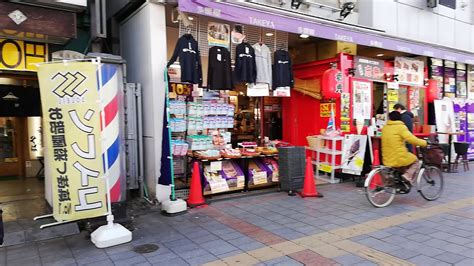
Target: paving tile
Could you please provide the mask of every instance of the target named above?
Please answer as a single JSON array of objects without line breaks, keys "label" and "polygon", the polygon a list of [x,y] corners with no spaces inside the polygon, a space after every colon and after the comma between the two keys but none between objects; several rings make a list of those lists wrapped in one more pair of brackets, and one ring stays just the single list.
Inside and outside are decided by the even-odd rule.
[{"label": "paving tile", "polygon": [[474,259],[467,258],[469,259],[465,259],[456,263],[455,265],[458,266],[470,266],[474,265]]},{"label": "paving tile", "polygon": [[411,250],[403,249],[404,248],[387,252],[387,253],[391,255],[405,260],[411,258],[415,257],[421,254],[415,250]]},{"label": "paving tile", "polygon": [[111,259],[113,260],[115,265],[118,266],[126,266],[139,264],[148,263],[147,259],[145,257],[137,255],[137,256],[119,260],[118,261]]},{"label": "paving tile", "polygon": [[19,257],[21,258],[16,258],[13,260],[9,260],[7,261],[7,265],[12,265],[17,266],[15,265],[22,266],[34,266],[41,265],[41,259],[38,257],[31,257],[23,258]]},{"label": "paving tile", "polygon": [[467,258],[466,257],[453,253],[449,252],[445,252],[441,254],[434,257],[436,259],[452,264],[454,264],[463,260]]},{"label": "paving tile", "polygon": [[418,234],[415,234],[411,235],[405,237],[408,239],[413,240],[419,242],[423,242],[427,241],[432,238],[431,237],[423,234],[420,234],[416,233]]},{"label": "paving tile", "polygon": [[180,258],[176,258],[174,259],[168,260],[155,263],[151,263],[152,265],[163,266],[187,266],[191,265],[184,260]]},{"label": "paving tile", "polygon": [[333,260],[343,265],[352,265],[361,262],[365,261],[365,259],[355,255],[351,254],[347,254],[345,255],[333,258]]},{"label": "paving tile", "polygon": [[101,266],[114,266],[115,264],[109,259],[104,259],[106,260],[102,260],[86,264],[83,265],[86,266],[96,266],[94,265]]},{"label": "paving tile", "polygon": [[216,240],[214,241],[208,242],[201,245],[201,247],[207,250],[214,255],[218,255],[230,252],[238,249],[234,246],[225,241],[221,240]]},{"label": "paving tile", "polygon": [[288,265],[289,266],[296,266],[303,265],[303,264],[287,256],[283,256],[283,257],[276,258],[271,260],[264,261],[265,265],[269,265],[274,266],[272,265],[284,266]]},{"label": "paving tile", "polygon": [[150,263],[155,264],[163,262],[168,261],[175,259],[179,259],[178,255],[177,255],[174,253],[167,253],[165,254],[161,254],[156,256],[150,257],[147,258],[147,259]]},{"label": "paving tile", "polygon": [[203,264],[217,260],[218,260],[218,258],[210,254],[208,254],[206,255],[193,257],[188,259],[186,259],[186,262],[191,265],[203,265]]},{"label": "paving tile", "polygon": [[469,243],[473,242],[471,239],[463,237],[455,236],[449,238],[447,238],[446,241],[449,242],[456,244],[463,245],[465,245]]},{"label": "paving tile", "polygon": [[416,264],[417,265],[434,265],[438,264],[443,262],[442,261],[434,259],[430,257],[424,255],[420,255],[409,259],[407,260],[409,261]]}]

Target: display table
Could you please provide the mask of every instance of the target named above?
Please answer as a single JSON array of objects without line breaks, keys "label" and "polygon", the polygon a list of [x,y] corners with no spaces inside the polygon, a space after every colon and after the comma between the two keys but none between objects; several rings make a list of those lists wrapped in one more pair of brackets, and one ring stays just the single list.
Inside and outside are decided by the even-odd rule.
[{"label": "display table", "polygon": [[[254,189],[275,186],[278,182],[273,181],[264,183],[256,184],[248,184],[251,178],[249,174],[249,165],[252,160],[258,159],[271,158],[278,159],[278,154],[274,154],[266,155],[260,154],[262,155],[250,156],[244,156],[237,158],[227,158],[211,159],[211,160],[192,157],[192,162],[198,162],[200,166],[200,171],[201,183],[203,191],[203,195],[210,195],[228,192],[237,191],[243,191],[245,192]],[[205,176],[204,169],[204,165],[208,163],[217,162],[219,161],[223,162],[227,161],[231,161],[236,162],[242,171],[244,178],[244,186],[240,187],[234,187],[224,190],[216,192],[208,191],[204,191],[205,185],[207,181]]]},{"label": "display table", "polygon": [[448,172],[453,172],[452,169],[452,164],[451,160],[452,152],[452,136],[462,135],[466,133],[458,131],[456,132],[437,132],[437,134],[449,135],[448,136],[448,143],[449,147],[448,152]]}]

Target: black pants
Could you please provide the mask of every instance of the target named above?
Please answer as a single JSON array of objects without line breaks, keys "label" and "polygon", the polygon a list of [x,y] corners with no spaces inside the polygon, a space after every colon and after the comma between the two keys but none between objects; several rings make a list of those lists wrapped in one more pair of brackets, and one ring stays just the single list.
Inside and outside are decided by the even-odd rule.
[{"label": "black pants", "polygon": [[0,245],[3,245],[4,237],[4,230],[3,221],[2,214],[4,212],[0,209]]}]

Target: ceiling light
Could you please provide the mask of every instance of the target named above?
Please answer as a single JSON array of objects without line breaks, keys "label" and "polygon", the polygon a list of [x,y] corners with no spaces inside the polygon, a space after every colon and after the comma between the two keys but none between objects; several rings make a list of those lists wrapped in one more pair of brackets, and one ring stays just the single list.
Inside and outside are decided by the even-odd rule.
[{"label": "ceiling light", "polygon": [[377,57],[381,57],[385,55],[382,53],[376,55]]},{"label": "ceiling light", "polygon": [[309,35],[307,34],[300,34],[299,37],[304,39],[309,38]]},{"label": "ceiling light", "polygon": [[194,18],[190,16],[187,18],[192,21],[193,19],[194,21]]},{"label": "ceiling light", "polygon": [[265,35],[269,37],[270,37],[274,35],[274,33],[270,32],[265,33]]}]

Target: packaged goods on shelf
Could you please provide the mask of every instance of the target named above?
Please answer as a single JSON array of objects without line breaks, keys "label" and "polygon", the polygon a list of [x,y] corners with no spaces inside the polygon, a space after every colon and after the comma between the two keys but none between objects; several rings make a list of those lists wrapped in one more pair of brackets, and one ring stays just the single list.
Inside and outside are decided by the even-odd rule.
[{"label": "packaged goods on shelf", "polygon": [[188,115],[193,116],[207,116],[218,115],[233,116],[234,114],[235,109],[234,105],[230,104],[222,103],[215,103],[205,102],[201,103],[197,102],[189,102],[187,105]]},{"label": "packaged goods on shelf", "polygon": [[186,115],[186,103],[183,101],[181,101],[173,100],[169,102],[169,108],[170,114],[177,115]]},{"label": "packaged goods on shelf", "polygon": [[239,188],[243,188],[245,184],[245,179],[244,174],[242,170],[238,165],[236,162],[230,161],[226,161],[222,162],[222,174],[223,178],[225,178],[230,188],[234,187]]},{"label": "packaged goods on shelf", "polygon": [[187,137],[187,142],[189,145],[189,149],[192,150],[203,150],[210,149],[213,147],[212,142],[212,136],[200,135],[191,135]]},{"label": "packaged goods on shelf", "polygon": [[169,122],[170,128],[172,132],[185,132],[186,130],[186,120],[181,118],[171,118]]},{"label": "packaged goods on shelf", "polygon": [[173,155],[178,156],[182,156],[186,155],[189,147],[189,144],[182,140],[173,140],[171,141],[172,147],[172,151]]},{"label": "packaged goods on shelf", "polygon": [[236,162],[230,161],[224,161],[222,162],[216,162],[222,164],[221,170],[215,171],[212,170],[210,165],[204,166],[204,178],[205,176],[204,185],[204,192],[208,192],[215,193],[224,192],[233,189],[244,188],[245,183],[245,179],[244,174],[242,170]]},{"label": "packaged goods on shelf", "polygon": [[279,182],[279,167],[278,162],[276,159],[269,157],[263,159],[264,164],[270,169],[272,173],[271,176],[271,181],[274,182]]},{"label": "packaged goods on shelf", "polygon": [[254,159],[249,162],[249,167],[248,171],[249,177],[249,184],[252,185],[259,185],[269,183],[271,182],[272,170],[267,167],[263,162],[262,160],[258,159]]},{"label": "packaged goods on shelf", "polygon": [[204,130],[203,121],[203,117],[194,117],[188,116],[190,117],[187,117],[188,130],[193,131],[197,131]]}]

